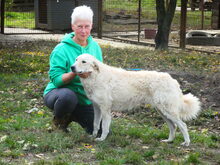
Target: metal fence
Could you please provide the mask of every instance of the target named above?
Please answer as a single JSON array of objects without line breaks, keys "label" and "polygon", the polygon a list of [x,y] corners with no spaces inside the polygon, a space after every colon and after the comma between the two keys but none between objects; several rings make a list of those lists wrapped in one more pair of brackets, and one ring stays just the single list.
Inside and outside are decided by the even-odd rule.
[{"label": "metal fence", "polygon": [[[103,4],[103,36],[121,39],[131,40],[146,41],[146,39],[150,39],[154,38],[155,32],[157,30],[157,26],[156,17],[157,19],[156,10],[156,5],[155,0],[105,0]],[[188,3],[187,14],[187,18],[186,30],[211,29],[211,19],[212,13],[210,4],[209,6],[200,4],[195,0],[192,2]],[[180,21],[181,9],[181,5],[180,0],[178,0],[175,15],[172,23],[170,40],[174,42],[178,42],[179,40]],[[194,6],[190,8],[191,4]]]},{"label": "metal fence", "polygon": [[1,24],[1,33],[8,34],[31,34],[38,33],[36,34],[43,33],[49,33],[49,32],[37,29],[36,30],[35,24],[36,26],[35,19],[34,0],[1,0],[1,19],[2,23]]},{"label": "metal fence", "polygon": [[[101,29],[99,29],[104,37],[110,37],[120,39],[140,41],[153,38],[157,29],[156,14],[156,5],[155,0],[99,0],[81,1],[77,0],[73,1],[69,0],[71,3],[80,4],[83,2],[84,4],[94,2],[96,1],[102,9],[98,8],[97,10],[102,12],[102,17],[100,17],[100,12],[96,19],[98,19],[97,23],[101,25]],[[34,0],[1,0],[1,4],[5,3],[5,10],[6,11],[1,11],[1,16],[3,12],[4,12],[4,33],[10,34],[19,33],[50,33],[47,31],[38,31],[36,28],[36,19],[34,8]],[[205,29],[211,29],[211,21],[212,11],[210,5],[208,8],[206,4],[202,5],[199,2],[203,0],[190,0],[188,5],[186,30]],[[180,19],[181,7],[180,0],[178,0],[177,6],[174,18],[172,23],[170,39],[173,42],[178,42],[179,40],[178,35],[180,27]],[[38,2],[46,1],[47,0],[42,0]],[[150,34],[148,33],[150,30]]]},{"label": "metal fence", "polygon": [[151,1],[141,0],[121,1],[123,0],[105,0],[103,6],[103,36],[114,37],[124,37],[129,38],[138,39],[139,35],[138,36],[139,32],[142,36],[143,31],[145,28],[152,29],[156,29],[157,25],[156,21],[156,17],[155,2]]},{"label": "metal fence", "polygon": [[4,16],[5,12],[4,14],[5,3],[4,0],[1,0],[0,7],[0,32],[3,33],[4,33]]},{"label": "metal fence", "polygon": [[[33,10],[34,8],[33,3],[25,1],[19,1],[5,0],[4,18],[5,32],[6,34],[11,27],[14,30],[9,32],[16,32],[16,29],[14,28],[18,28],[33,29],[34,27],[34,14]],[[24,3],[21,3],[22,2]]]}]

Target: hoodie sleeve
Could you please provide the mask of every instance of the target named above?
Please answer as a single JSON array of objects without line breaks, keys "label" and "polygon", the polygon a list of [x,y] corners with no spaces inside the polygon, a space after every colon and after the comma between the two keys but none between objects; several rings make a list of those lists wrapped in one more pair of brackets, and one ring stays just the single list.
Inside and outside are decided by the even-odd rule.
[{"label": "hoodie sleeve", "polygon": [[54,51],[51,53],[50,60],[50,64],[49,75],[50,79],[52,82],[56,87],[59,87],[65,84],[64,83],[62,80],[62,75],[67,72],[67,67],[66,69],[67,64],[67,60],[63,54],[58,51]]}]

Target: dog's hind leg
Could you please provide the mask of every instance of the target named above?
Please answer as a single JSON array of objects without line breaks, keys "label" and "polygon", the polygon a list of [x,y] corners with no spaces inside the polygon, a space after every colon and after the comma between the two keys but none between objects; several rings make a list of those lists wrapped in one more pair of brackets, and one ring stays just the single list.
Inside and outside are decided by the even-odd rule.
[{"label": "dog's hind leg", "polygon": [[169,134],[169,138],[164,140],[160,140],[163,142],[172,142],[174,139],[175,138],[176,126],[172,121],[173,120],[168,119],[163,113],[158,110],[158,111],[162,117],[166,122],[169,128],[169,132],[170,130]]},{"label": "dog's hind leg", "polygon": [[97,141],[101,141],[105,140],[109,132],[109,130],[111,122],[111,115],[110,111],[103,111],[106,113],[102,113],[102,133],[100,138],[96,138],[95,140]]},{"label": "dog's hind leg", "polygon": [[185,146],[189,146],[190,142],[189,134],[188,133],[187,126],[183,121],[179,119],[178,121],[177,119],[177,125],[180,129],[184,137],[184,141],[185,140],[181,145]]},{"label": "dog's hind leg", "polygon": [[100,128],[100,123],[102,118],[101,114],[101,110],[100,109],[97,105],[93,105],[94,109],[94,117],[93,128],[93,132],[92,136],[95,137],[97,136],[98,132],[98,131]]},{"label": "dog's hind leg", "polygon": [[171,120],[172,122],[178,126],[180,130],[183,135],[184,139],[184,141],[181,145],[185,146],[189,146],[190,142],[189,134],[188,133],[187,126],[181,119],[177,118],[174,117],[168,114],[166,114],[167,118]]}]

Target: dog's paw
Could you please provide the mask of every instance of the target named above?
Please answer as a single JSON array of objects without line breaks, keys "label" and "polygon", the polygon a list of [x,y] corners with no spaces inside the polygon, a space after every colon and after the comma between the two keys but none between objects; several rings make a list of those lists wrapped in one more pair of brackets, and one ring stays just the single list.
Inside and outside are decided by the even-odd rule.
[{"label": "dog's paw", "polygon": [[188,147],[190,144],[190,142],[184,142],[180,144],[182,145],[180,146],[183,146]]},{"label": "dog's paw", "polygon": [[95,139],[97,137],[98,131],[93,131],[92,135]]},{"label": "dog's paw", "polygon": [[96,138],[95,141],[104,141],[106,139],[100,138]]},{"label": "dog's paw", "polygon": [[166,140],[161,140],[161,142],[168,143],[172,143],[173,141],[174,140],[164,139]]}]

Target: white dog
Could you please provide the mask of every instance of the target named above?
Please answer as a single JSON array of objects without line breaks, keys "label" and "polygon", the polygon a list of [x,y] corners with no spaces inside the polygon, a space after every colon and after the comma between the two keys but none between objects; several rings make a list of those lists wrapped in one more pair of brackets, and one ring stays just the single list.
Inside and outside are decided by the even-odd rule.
[{"label": "white dog", "polygon": [[123,69],[112,67],[102,63],[89,54],[83,54],[78,57],[71,68],[73,72],[80,73],[90,72],[91,74],[86,78],[82,78],[80,79],[89,99],[93,102],[94,110],[94,127],[93,136],[96,137],[101,120],[102,122],[102,132],[101,137],[95,139],[98,141],[102,141],[108,136],[111,119],[111,111],[114,110],[116,111],[129,110],[142,104],[150,104],[155,107],[162,117],[167,123],[170,129],[169,138],[162,141],[167,142],[172,142],[175,137],[176,126],[178,126],[183,135],[185,141],[181,144],[187,146],[190,144],[190,140],[186,124],[181,120],[189,120],[196,117],[200,109],[200,104],[199,99],[191,94],[183,95],[179,83],[167,73],[152,71],[127,71]]}]

